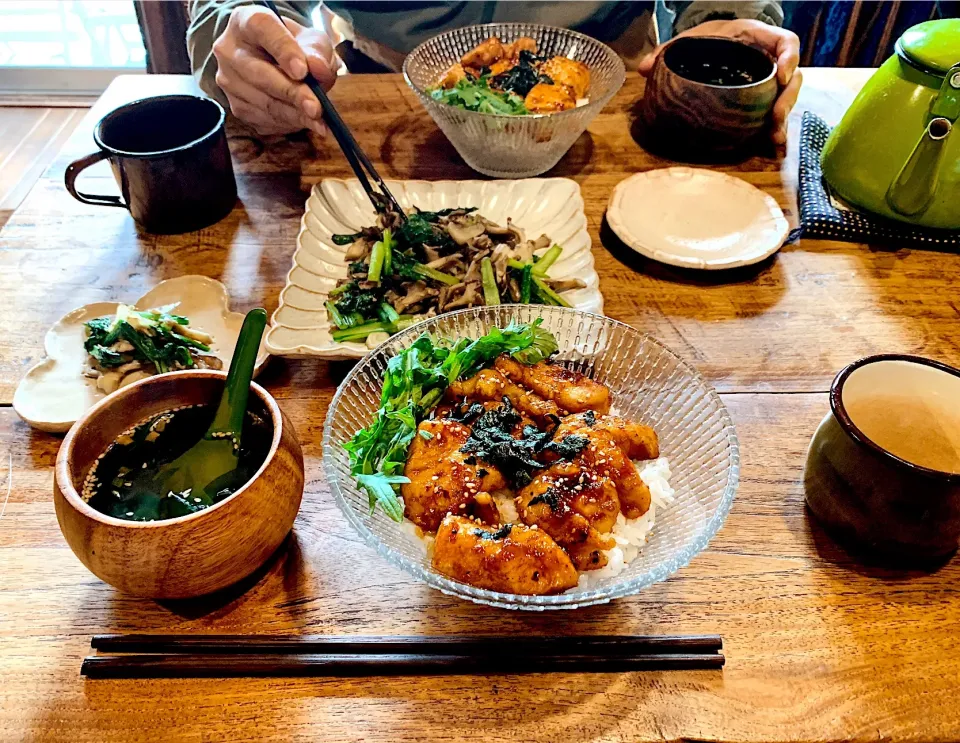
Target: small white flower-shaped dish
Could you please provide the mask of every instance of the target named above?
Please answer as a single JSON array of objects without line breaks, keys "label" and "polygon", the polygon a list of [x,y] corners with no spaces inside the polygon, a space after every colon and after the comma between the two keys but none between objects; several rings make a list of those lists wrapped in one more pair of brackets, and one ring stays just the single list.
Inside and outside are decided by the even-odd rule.
[{"label": "small white flower-shaped dish", "polygon": [[[375,223],[376,214],[358,180],[325,179],[315,186],[308,197],[291,269],[266,338],[266,347],[272,355],[298,358],[317,357],[329,360],[362,358],[371,351],[363,342],[334,342],[325,302],[338,280],[347,276],[346,246],[335,245],[332,234],[351,234]],[[602,314],[603,308],[580,187],[574,180],[557,178],[519,180],[481,181],[387,181],[387,186],[405,210],[415,206],[427,211],[459,207],[476,207],[479,214],[503,226],[509,217],[531,240],[545,234],[564,249],[561,256],[549,269],[548,276],[555,279],[580,278],[587,286],[563,294],[575,309]]]},{"label": "small white flower-shaped dish", "polygon": [[[48,432],[59,433],[67,431],[84,412],[106,395],[96,387],[95,380],[83,376],[87,355],[83,345],[85,338],[84,323],[92,319],[115,313],[119,302],[100,302],[86,305],[70,312],[56,322],[46,334],[44,344],[46,358],[34,365],[22,378],[15,392],[13,406],[18,415],[32,427]],[[228,370],[234,348],[245,314],[230,311],[228,294],[223,284],[206,276],[188,275],[164,281],[135,301],[134,306],[142,310],[176,303],[177,313],[189,318],[191,325],[210,334],[214,340],[210,350],[224,362],[224,370]],[[262,344],[255,372],[260,371],[269,357]]]},{"label": "small white flower-shaped dish", "polygon": [[743,180],[721,172],[685,167],[672,167],[638,173],[620,182],[612,193],[606,216],[611,228],[624,243],[637,252],[653,260],[679,267],[714,270],[750,265],[763,260],[779,250],[788,234],[789,227],[781,209],[772,197]]}]

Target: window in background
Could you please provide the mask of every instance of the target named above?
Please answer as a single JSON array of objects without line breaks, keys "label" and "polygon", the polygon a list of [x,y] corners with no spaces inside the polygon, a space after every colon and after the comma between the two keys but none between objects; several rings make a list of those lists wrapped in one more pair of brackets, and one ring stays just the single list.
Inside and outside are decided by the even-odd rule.
[{"label": "window in background", "polygon": [[0,93],[100,93],[116,74],[143,72],[145,63],[145,51],[132,0],[26,0],[22,2],[0,2]]}]

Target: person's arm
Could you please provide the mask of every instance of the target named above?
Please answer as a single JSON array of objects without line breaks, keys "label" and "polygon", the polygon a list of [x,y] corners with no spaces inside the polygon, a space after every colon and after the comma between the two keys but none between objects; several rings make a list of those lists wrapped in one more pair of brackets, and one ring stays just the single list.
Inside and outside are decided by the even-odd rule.
[{"label": "person's arm", "polygon": [[676,3],[677,16],[674,26],[674,33],[679,34],[707,21],[719,20],[751,19],[775,26],[782,26],[784,17],[781,3],[774,0],[696,0],[692,2]]},{"label": "person's arm", "polygon": [[237,117],[262,134],[285,134],[305,128],[324,133],[318,101],[301,81],[309,70],[327,89],[335,79],[336,64],[331,43],[324,33],[311,27],[310,12],[315,3],[278,0],[277,5],[285,19],[283,23],[269,10],[248,0],[191,0],[187,45],[192,67],[201,89],[222,103]]},{"label": "person's arm", "polygon": [[[232,11],[237,7],[251,4],[251,0],[190,0],[189,5],[190,23],[187,32],[186,43],[193,73],[203,91],[226,106],[226,97],[216,84],[217,61],[213,53],[213,44],[226,30]],[[293,2],[289,0],[278,0],[276,4],[283,15],[303,26],[310,26],[310,6],[314,4],[310,2]]]}]

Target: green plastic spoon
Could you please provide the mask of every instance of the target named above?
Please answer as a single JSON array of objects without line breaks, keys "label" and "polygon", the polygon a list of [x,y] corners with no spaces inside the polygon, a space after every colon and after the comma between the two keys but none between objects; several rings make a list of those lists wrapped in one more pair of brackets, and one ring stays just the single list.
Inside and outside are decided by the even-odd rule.
[{"label": "green plastic spoon", "polygon": [[264,309],[254,309],[246,315],[237,342],[221,399],[212,423],[200,441],[175,460],[161,467],[154,478],[156,492],[162,494],[174,493],[198,505],[212,506],[216,495],[229,475],[237,469],[241,434],[246,411],[251,381],[267,316]]}]

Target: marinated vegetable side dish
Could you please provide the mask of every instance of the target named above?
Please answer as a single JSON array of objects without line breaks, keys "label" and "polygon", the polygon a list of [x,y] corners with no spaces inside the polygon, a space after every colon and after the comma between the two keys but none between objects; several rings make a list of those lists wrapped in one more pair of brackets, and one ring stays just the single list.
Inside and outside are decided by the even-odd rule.
[{"label": "marinated vegetable side dish", "polygon": [[586,286],[580,279],[548,279],[547,271],[563,253],[545,234],[531,240],[509,218],[503,227],[479,215],[474,208],[458,208],[432,212],[414,210],[403,220],[394,212],[381,211],[375,225],[354,234],[332,236],[335,243],[348,246],[345,257],[348,264],[347,277],[339,281],[325,304],[334,331],[331,336],[336,342],[365,341],[371,347],[421,319],[454,309],[513,302],[565,306],[570,306],[563,293]]},{"label": "marinated vegetable side dish", "polygon": [[371,510],[379,504],[397,522],[403,518],[428,547],[434,569],[453,580],[494,591],[532,596],[588,587],[592,582],[618,574],[637,556],[652,528],[656,508],[666,506],[672,498],[667,460],[660,458],[658,435],[652,428],[610,413],[614,400],[608,387],[551,359],[558,349],[555,338],[536,323],[497,329],[476,340],[464,339],[454,342],[425,335],[388,362],[381,408],[374,423],[356,434],[347,446],[356,482],[369,493]]},{"label": "marinated vegetable side dish", "polygon": [[108,394],[119,388],[155,374],[186,369],[223,369],[222,360],[209,352],[214,338],[201,330],[191,327],[188,318],[174,314],[176,306],[172,305],[141,311],[130,306],[120,304],[115,315],[96,318],[85,323],[86,338],[83,346],[88,354],[88,366],[84,372],[85,376],[96,380],[97,388]]},{"label": "marinated vegetable side dish", "polygon": [[512,43],[506,43],[492,36],[468,52],[442,76],[436,87],[428,91],[435,100],[469,110],[485,113],[505,115],[546,114],[571,109],[589,102],[587,97],[590,81],[590,69],[583,63],[566,57],[556,56],[548,58],[537,54],[537,45],[534,39],[524,36]]}]

